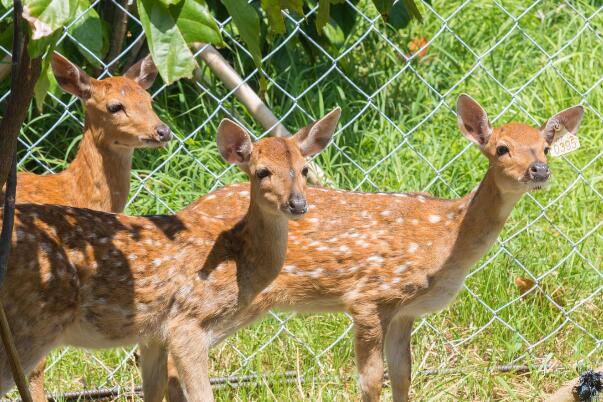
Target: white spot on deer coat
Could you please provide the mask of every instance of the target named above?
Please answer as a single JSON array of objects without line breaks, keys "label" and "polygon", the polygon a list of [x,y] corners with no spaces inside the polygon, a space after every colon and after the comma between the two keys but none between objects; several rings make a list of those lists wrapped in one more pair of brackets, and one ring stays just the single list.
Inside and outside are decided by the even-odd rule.
[{"label": "white spot on deer coat", "polygon": [[430,215],[428,218],[429,222],[434,224],[439,222],[441,219],[442,218],[438,215]]},{"label": "white spot on deer coat", "polygon": [[394,269],[394,274],[399,275],[406,271],[409,266],[408,262],[403,264],[399,265]]},{"label": "white spot on deer coat", "polygon": [[351,250],[348,246],[344,245],[343,245],[339,247],[339,251],[344,252],[342,253],[347,253],[351,251]]},{"label": "white spot on deer coat", "polygon": [[367,241],[362,240],[358,240],[357,239],[356,244],[359,246],[363,248],[367,248],[369,247],[369,243],[365,242]]},{"label": "white spot on deer coat", "polygon": [[319,278],[323,272],[324,271],[323,268],[317,268],[309,273],[310,277],[315,278]]},{"label": "white spot on deer coat", "polygon": [[409,253],[413,253],[417,251],[419,246],[418,245],[417,243],[410,243],[408,246],[408,251]]}]

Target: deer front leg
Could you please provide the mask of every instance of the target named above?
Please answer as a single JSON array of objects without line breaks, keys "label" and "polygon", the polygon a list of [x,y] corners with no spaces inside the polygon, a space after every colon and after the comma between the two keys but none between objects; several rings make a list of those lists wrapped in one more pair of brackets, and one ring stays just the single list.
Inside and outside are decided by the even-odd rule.
[{"label": "deer front leg", "polygon": [[28,377],[31,394],[33,402],[47,402],[47,398],[45,394],[44,387],[44,372],[46,364],[45,359],[42,359],[30,373]]},{"label": "deer front leg", "polygon": [[392,388],[393,402],[405,402],[409,400],[409,392],[411,377],[411,356],[410,341],[413,322],[415,318],[400,316],[396,316],[391,322],[387,330],[385,341],[385,348],[389,375]]},{"label": "deer front leg", "polygon": [[383,329],[376,313],[361,317],[354,316],[355,332],[355,352],[359,376],[359,380],[363,402],[374,402],[379,401],[381,392],[384,372],[383,353]]},{"label": "deer front leg", "polygon": [[167,367],[168,380],[167,401],[170,402],[187,402],[178,376],[177,368],[174,361],[173,357],[170,353],[168,356]]},{"label": "deer front leg", "polygon": [[214,399],[209,379],[208,364],[208,354],[209,350],[206,333],[195,323],[188,325],[180,325],[172,331],[169,336],[169,351],[177,368],[178,376],[183,387],[185,400],[191,402],[213,402]]},{"label": "deer front leg", "polygon": [[167,351],[164,345],[151,340],[151,342],[140,346],[140,362],[142,375],[144,402],[162,402],[167,385]]}]

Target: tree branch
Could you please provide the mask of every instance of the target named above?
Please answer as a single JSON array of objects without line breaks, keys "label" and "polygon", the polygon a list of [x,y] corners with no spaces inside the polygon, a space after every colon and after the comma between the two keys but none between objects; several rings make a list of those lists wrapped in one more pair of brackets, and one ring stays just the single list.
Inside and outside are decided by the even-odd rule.
[{"label": "tree branch", "polygon": [[[14,218],[16,194],[16,147],[17,137],[32,99],[34,86],[40,74],[41,62],[40,58],[30,61],[26,48],[29,35],[23,35],[22,19],[23,7],[21,0],[13,0],[14,28],[12,59],[11,88],[6,114],[0,123],[0,189],[6,183],[2,224],[2,231],[0,235],[0,287],[2,286],[7,269],[10,252]],[[24,402],[33,402],[13,339],[3,304],[0,299],[0,335],[9,363],[13,377]]]},{"label": "tree branch", "polygon": [[[22,51],[27,48],[28,39],[28,35],[18,35],[15,31],[15,37],[13,43],[13,49],[11,87],[11,92],[8,98],[6,113],[0,122],[0,189],[3,186],[7,179],[16,148],[17,138],[32,99],[35,84],[40,75],[41,69],[41,58],[30,59],[27,51]],[[15,30],[22,29],[16,21],[21,19],[20,15],[18,16],[15,8]],[[15,0],[15,5],[21,2]]]},{"label": "tree branch", "polygon": [[[128,14],[124,11],[129,9],[129,0],[122,0],[119,5],[114,5],[113,21],[110,48],[105,60],[111,62],[119,55],[123,47],[123,44],[127,28]],[[110,66],[109,71],[115,71],[117,64],[116,62]]]},{"label": "tree branch", "polygon": [[[250,113],[272,136],[281,137],[289,137],[291,134],[254,91],[222,56],[214,47],[209,44],[201,43],[196,43],[191,46],[197,52],[202,49],[200,56],[208,66],[224,84],[229,90],[234,90],[234,94],[246,107]],[[313,184],[318,185],[322,183],[330,186],[334,186],[333,182],[327,178],[320,166],[313,162],[310,163],[310,173],[308,177],[309,182]],[[197,73],[196,79],[199,81],[200,77]]]}]

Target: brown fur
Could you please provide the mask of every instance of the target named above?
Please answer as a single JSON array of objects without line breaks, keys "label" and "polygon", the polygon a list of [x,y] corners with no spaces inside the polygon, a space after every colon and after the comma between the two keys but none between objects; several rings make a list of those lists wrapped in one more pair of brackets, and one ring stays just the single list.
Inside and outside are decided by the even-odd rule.
[{"label": "brown fur", "polygon": [[[383,356],[385,351],[395,401],[407,401],[410,382],[410,334],[413,322],[417,317],[443,308],[451,302],[462,285],[469,268],[483,256],[495,241],[512,208],[523,194],[536,186],[529,178],[528,169],[534,161],[546,161],[545,149],[548,145],[541,131],[523,124],[511,123],[491,131],[485,112],[475,101],[461,97],[459,101],[459,115],[466,120],[459,122],[466,136],[479,142],[474,136],[483,136],[481,150],[490,162],[488,171],[476,190],[458,200],[443,200],[419,194],[365,193],[316,188],[308,188],[308,198],[313,206],[305,220],[290,223],[289,247],[283,269],[275,281],[257,296],[251,305],[237,314],[231,327],[215,336],[222,339],[273,308],[300,311],[345,311],[353,317],[355,332],[355,347],[363,401],[378,401],[381,391],[384,367]],[[188,208],[235,217],[243,212],[239,203],[246,185],[238,184],[225,187],[203,198]],[[572,113],[578,113],[577,125],[582,113],[581,108],[573,108],[554,116],[551,120],[558,120]],[[509,148],[510,154],[497,157],[495,148],[503,143]],[[172,377],[170,381],[170,395],[177,395],[177,379]],[[483,127],[479,133],[474,117]],[[567,130],[578,130],[576,125]]]},{"label": "brown fur", "polygon": [[[22,362],[27,372],[54,347],[64,345],[98,348],[137,343],[141,343],[141,362],[146,400],[160,400],[165,386],[167,347],[171,353],[188,398],[195,401],[207,401],[213,399],[207,373],[207,350],[230,319],[276,277],[284,261],[287,242],[287,220],[304,214],[290,207],[291,196],[305,200],[304,157],[317,153],[325,145],[321,142],[332,135],[339,116],[338,109],[313,125],[314,129],[289,139],[267,138],[252,146],[248,135],[231,121],[220,124],[218,139],[220,150],[225,159],[239,165],[251,177],[249,209],[242,219],[221,219],[210,217],[201,211],[188,209],[174,216],[129,217],[84,209],[53,205],[22,204],[17,206],[10,266],[4,285],[0,293]],[[0,392],[5,393],[13,383],[6,355],[0,351]],[[267,168],[272,174],[262,179],[256,175],[260,168]],[[312,150],[301,152],[308,144]]]},{"label": "brown fur", "polygon": [[[87,76],[88,88],[82,98],[86,109],[84,133],[77,155],[67,169],[59,173],[42,176],[26,172],[18,173],[17,203],[29,202],[66,205],[76,207],[81,207],[111,212],[120,212],[124,209],[129,191],[132,156],[134,148],[160,146],[165,143],[157,138],[156,127],[162,124],[153,110],[151,97],[135,79],[136,70],[145,59],[130,69],[126,74],[132,77],[111,77],[100,80],[95,80]],[[53,70],[58,78],[63,76],[69,68],[82,74],[86,73],[56,53],[53,59]],[[58,80],[66,90],[73,93],[75,84],[71,76]],[[108,103],[121,103],[125,111],[112,114],[107,109]]]},{"label": "brown fur", "polygon": [[[34,203],[55,204],[92,209],[109,212],[122,212],[126,204],[130,186],[130,177],[133,148],[164,144],[157,140],[156,128],[161,122],[153,111],[151,97],[137,80],[144,79],[144,85],[150,85],[154,79],[152,75],[154,68],[150,59],[143,59],[129,70],[124,77],[111,77],[100,80],[92,79],[76,66],[58,54],[54,54],[52,68],[58,80],[65,90],[83,99],[86,109],[83,139],[76,155],[69,167],[60,173],[42,176],[26,172],[18,173],[17,203]],[[47,400],[44,390],[44,373],[45,363],[43,359],[30,375],[29,380],[34,402],[43,402]],[[126,112],[112,115],[107,109],[108,102],[120,102]],[[82,86],[82,79],[86,81],[85,93],[80,91]],[[73,76],[74,71],[78,73],[78,77]],[[3,193],[0,197],[3,203]]]}]

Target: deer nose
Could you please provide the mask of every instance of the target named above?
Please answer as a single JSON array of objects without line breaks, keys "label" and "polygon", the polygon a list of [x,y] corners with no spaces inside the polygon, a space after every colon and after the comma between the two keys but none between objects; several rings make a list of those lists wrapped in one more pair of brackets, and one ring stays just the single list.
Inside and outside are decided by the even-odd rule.
[{"label": "deer nose", "polygon": [[307,204],[305,199],[302,194],[295,193],[290,196],[288,203],[289,210],[292,214],[297,215],[301,215],[307,213]]},{"label": "deer nose", "polygon": [[171,131],[169,127],[165,124],[164,125],[163,123],[156,126],[156,132],[160,141],[169,141],[171,138]]},{"label": "deer nose", "polygon": [[543,182],[548,179],[550,175],[550,171],[548,166],[545,162],[538,161],[531,164],[529,168],[529,175],[532,180],[539,182]]}]

